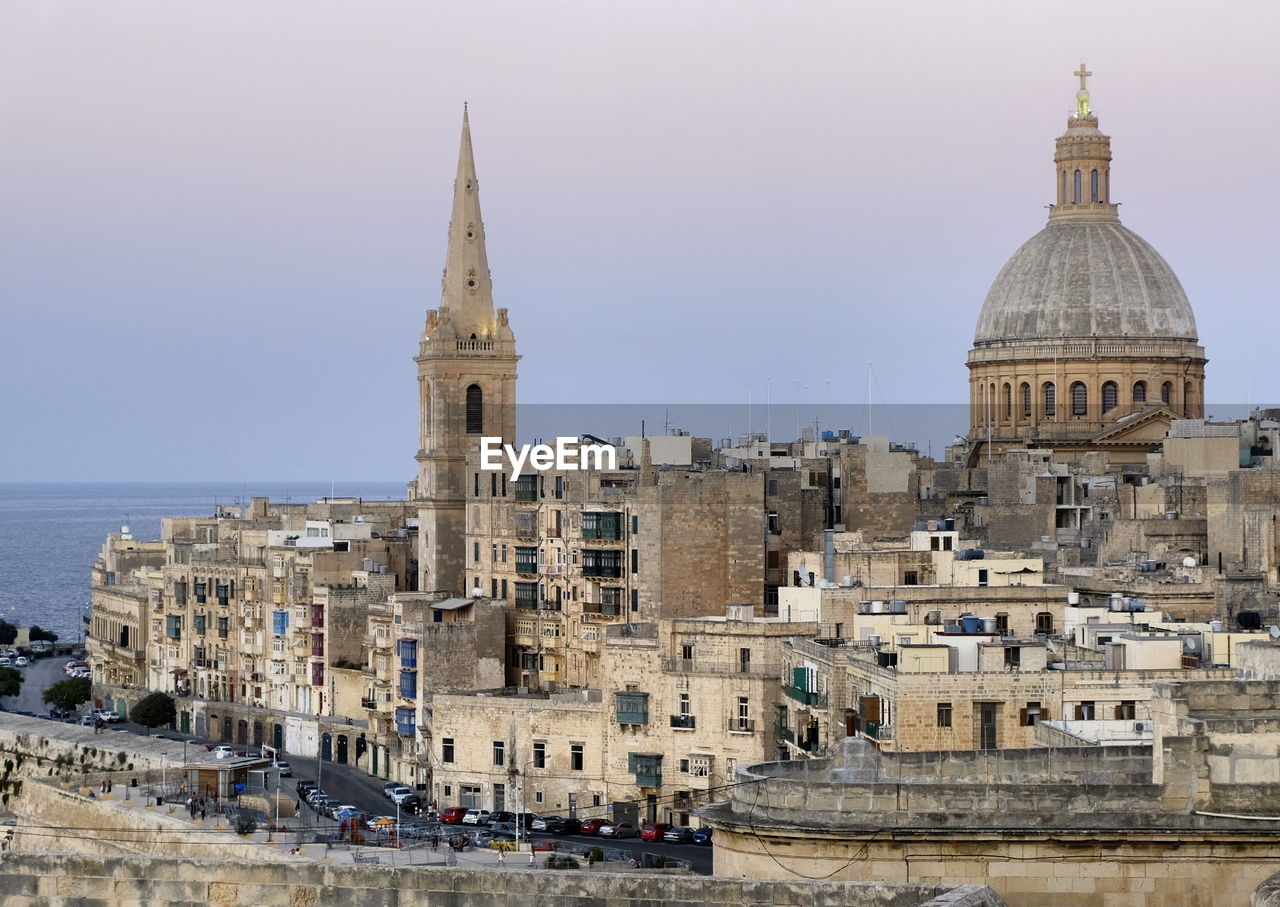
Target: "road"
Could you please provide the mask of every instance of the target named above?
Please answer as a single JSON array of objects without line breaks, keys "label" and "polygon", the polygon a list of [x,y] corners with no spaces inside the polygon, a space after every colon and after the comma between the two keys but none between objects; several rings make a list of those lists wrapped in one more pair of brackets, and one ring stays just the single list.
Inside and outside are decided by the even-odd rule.
[{"label": "road", "polygon": [[[372,815],[396,815],[395,806],[382,795],[383,779],[374,778],[353,767],[326,762],[321,769],[317,759],[285,754],[292,768],[294,779],[284,781],[291,794],[298,779],[317,780],[330,796]],[[712,848],[694,845],[679,845],[630,839],[617,840],[577,835],[555,837],[533,831],[531,836],[534,841],[545,839],[568,843],[629,851],[637,857],[644,853],[659,854],[689,861],[697,874],[710,875],[712,868]],[[9,711],[28,711],[38,714],[48,711],[41,697],[44,690],[54,683],[66,678],[61,667],[70,659],[60,657],[42,659],[23,669],[24,683],[19,697],[0,697],[0,706]],[[322,829],[336,828],[337,823],[317,816],[305,804],[300,807],[309,824]],[[130,732],[145,736],[153,732],[129,721],[109,726],[112,732]],[[162,729],[160,733],[175,741],[174,756],[185,739],[195,739]],[[219,741],[203,740],[206,746]],[[189,747],[191,756],[195,756],[195,747]]]},{"label": "road", "polygon": [[15,668],[24,675],[23,687],[17,697],[0,697],[0,707],[8,711],[29,711],[36,714],[47,713],[48,707],[42,700],[42,693],[53,684],[67,678],[62,668],[71,658],[60,656],[40,659],[23,668]]}]

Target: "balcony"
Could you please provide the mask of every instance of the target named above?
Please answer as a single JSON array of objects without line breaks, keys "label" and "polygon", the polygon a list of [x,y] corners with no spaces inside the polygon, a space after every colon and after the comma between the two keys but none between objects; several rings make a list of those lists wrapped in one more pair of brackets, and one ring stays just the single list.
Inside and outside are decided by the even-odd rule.
[{"label": "balcony", "polygon": [[674,729],[689,730],[694,730],[696,727],[696,716],[685,714],[679,715],[670,715],[670,727]]},{"label": "balcony", "polygon": [[616,706],[616,719],[619,724],[626,725],[648,725],[648,703],[649,697],[648,693],[632,692],[619,692],[615,694]]},{"label": "balcony", "polygon": [[864,723],[863,730],[866,736],[874,740],[884,741],[893,739],[893,727],[889,725],[885,725],[868,721]]},{"label": "balcony", "polygon": [[821,709],[827,709],[827,695],[817,692],[804,690],[791,685],[785,685],[782,690],[788,697],[805,705]]},{"label": "balcony", "polygon": [[778,677],[781,673],[781,665],[776,663],[771,664],[758,662],[722,662],[666,657],[661,659],[661,668],[664,672],[673,673],[718,674],[744,674],[757,676]]},{"label": "balcony", "polygon": [[780,724],[775,725],[775,738],[794,744],[796,739],[795,732],[790,728]]},{"label": "balcony", "polygon": [[605,564],[594,563],[590,564],[584,564],[581,571],[583,576],[591,578],[621,578],[623,574],[623,569],[621,564]]},{"label": "balcony", "polygon": [[377,703],[376,699],[366,697],[361,699],[361,708],[373,710],[377,708]]},{"label": "balcony", "polygon": [[755,732],[755,719],[733,716],[728,719],[727,726],[728,733],[746,733],[750,734]]}]

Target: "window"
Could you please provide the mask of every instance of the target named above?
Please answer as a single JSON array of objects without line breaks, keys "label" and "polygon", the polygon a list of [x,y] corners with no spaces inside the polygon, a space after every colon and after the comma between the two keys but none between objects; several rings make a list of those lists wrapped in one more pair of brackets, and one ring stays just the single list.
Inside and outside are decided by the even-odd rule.
[{"label": "window", "polygon": [[1135,403],[1145,403],[1147,394],[1147,388],[1146,383],[1142,381],[1138,381],[1133,385],[1132,400]]},{"label": "window", "polygon": [[1027,706],[1020,711],[1020,725],[1026,727],[1034,726],[1039,721],[1044,719],[1039,701],[1027,702]]},{"label": "window", "polygon": [[1115,382],[1107,381],[1102,386],[1102,410],[1104,414],[1115,409],[1118,404],[1118,387]]},{"label": "window", "polygon": [[1172,383],[1165,381],[1161,387],[1161,397],[1162,403],[1168,405],[1172,403]]},{"label": "window", "polygon": [[1056,387],[1052,382],[1044,383],[1042,390],[1044,414],[1047,417],[1052,417],[1056,415]]},{"label": "window", "polygon": [[1070,388],[1071,402],[1071,412],[1073,416],[1083,416],[1087,414],[1087,388],[1085,384],[1077,381],[1072,384]]},{"label": "window", "polygon": [[535,741],[533,744],[533,753],[532,766],[535,768],[546,768],[546,743],[542,741]]},{"label": "window", "polygon": [[184,581],[174,583],[174,598],[175,604],[183,605],[187,604],[187,583]]},{"label": "window", "polygon": [[998,612],[995,616],[997,629],[1002,636],[1009,636],[1009,615],[1005,612]]},{"label": "window", "polygon": [[1095,701],[1084,701],[1077,704],[1075,708],[1075,720],[1095,720]]},{"label": "window", "polygon": [[473,384],[466,389],[466,434],[483,434],[483,393],[479,385]]},{"label": "window", "polygon": [[690,694],[686,692],[679,693],[679,716],[687,716],[691,714],[690,709],[691,707]]},{"label": "window", "polygon": [[1051,635],[1054,627],[1053,616],[1050,612],[1041,612],[1036,615],[1036,628],[1035,632],[1038,634]]},{"label": "window", "polygon": [[219,616],[217,619],[217,633],[220,638],[228,638],[229,634],[229,619],[225,616]]},{"label": "window", "polygon": [[1061,175],[1061,186],[1059,204],[1065,204],[1067,200],[1068,186],[1068,180],[1066,171],[1063,171]]},{"label": "window", "polygon": [[767,528],[769,533],[774,534],[781,534],[778,511],[770,511],[767,515]]},{"label": "window", "polygon": [[633,535],[638,533],[638,516],[631,516],[631,532]]},{"label": "window", "polygon": [[691,661],[694,656],[694,646],[691,644],[685,644],[681,646],[681,658],[686,661]]},{"label": "window", "polygon": [[1021,397],[1022,417],[1027,418],[1032,417],[1032,403],[1031,386],[1025,382],[1021,384],[1020,393]]},{"label": "window", "polygon": [[1099,201],[1099,174],[1097,170],[1093,169],[1090,176],[1091,183],[1090,196],[1090,200],[1095,203]]},{"label": "window", "polygon": [[631,573],[634,574],[638,573],[638,549],[631,549]]},{"label": "window", "polygon": [[904,571],[904,580],[903,585],[908,585],[910,586],[919,585],[919,576],[918,571],[912,570]]},{"label": "window", "polygon": [[480,545],[479,541],[473,541],[473,563],[480,563]]},{"label": "window", "polygon": [[1012,392],[1012,386],[1006,382],[1003,386],[1002,396],[1003,412],[1003,419],[1007,421],[1011,420],[1013,411]]},{"label": "window", "polygon": [[454,738],[442,738],[441,745],[441,761],[445,763],[453,763],[455,759]]},{"label": "window", "polygon": [[940,728],[952,728],[952,704],[949,702],[941,702],[937,704],[937,726]]},{"label": "window", "polygon": [[1074,170],[1073,181],[1073,203],[1078,204],[1081,200],[1082,178],[1081,170]]},{"label": "window", "polygon": [[505,741],[493,741],[493,765],[501,767],[505,765]]},{"label": "window", "polygon": [[638,589],[632,588],[630,594],[630,611],[634,613],[638,612]]},{"label": "window", "polygon": [[536,790],[534,796],[536,804],[544,804],[544,792],[540,790]]},{"label": "window", "polygon": [[193,616],[194,632],[200,636],[204,636],[206,632],[207,620],[207,616],[203,614],[197,614]]},{"label": "window", "polygon": [[584,744],[571,744],[570,761],[570,769],[573,771],[583,771],[584,765]]},{"label": "window", "polygon": [[1123,701],[1116,705],[1114,713],[1116,719],[1121,720],[1134,720],[1136,711],[1136,701]]},{"label": "window", "polygon": [[1021,648],[1017,646],[1012,646],[1004,648],[1004,664],[1006,668],[1016,668],[1020,667],[1020,660]]},{"label": "window", "polygon": [[277,610],[273,612],[273,633],[276,635],[283,635],[288,632],[289,620],[289,612],[286,610]]}]

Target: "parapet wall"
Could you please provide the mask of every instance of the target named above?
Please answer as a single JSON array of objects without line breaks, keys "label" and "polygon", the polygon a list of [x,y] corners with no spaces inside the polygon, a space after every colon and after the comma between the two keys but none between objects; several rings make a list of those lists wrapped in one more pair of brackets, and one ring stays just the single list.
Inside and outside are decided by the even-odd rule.
[{"label": "parapet wall", "polygon": [[477,904],[517,907],[533,904],[553,904],[565,907],[649,907],[653,905],[722,905],[767,904],[776,907],[811,907],[818,904],[863,907],[1001,907],[1006,903],[986,887],[927,884],[870,884],[705,878],[676,875],[514,869],[484,871],[438,868],[399,868],[227,860],[115,857],[9,853],[0,858],[0,902],[9,907],[68,907],[89,903],[103,907],[143,904],[154,907],[200,904],[222,907],[250,904],[260,907],[297,907],[301,905],[356,904],[362,907],[403,907],[429,904],[433,907],[470,907]]}]

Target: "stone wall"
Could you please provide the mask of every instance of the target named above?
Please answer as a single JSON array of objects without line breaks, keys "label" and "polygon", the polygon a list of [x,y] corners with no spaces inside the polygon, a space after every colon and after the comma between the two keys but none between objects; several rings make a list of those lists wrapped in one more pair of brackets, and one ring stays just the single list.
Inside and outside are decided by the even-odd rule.
[{"label": "stone wall", "polygon": [[864,907],[998,907],[1005,903],[985,887],[902,883],[853,885],[839,882],[767,881],[645,874],[568,871],[487,871],[349,866],[250,861],[116,857],[9,853],[0,858],[0,900],[8,907],[122,907],[141,903],[153,907],[200,904],[222,907],[244,904],[287,907],[348,903],[367,907],[497,905],[557,904],[566,907],[624,907],[767,904],[779,907],[811,907],[818,904]]}]

